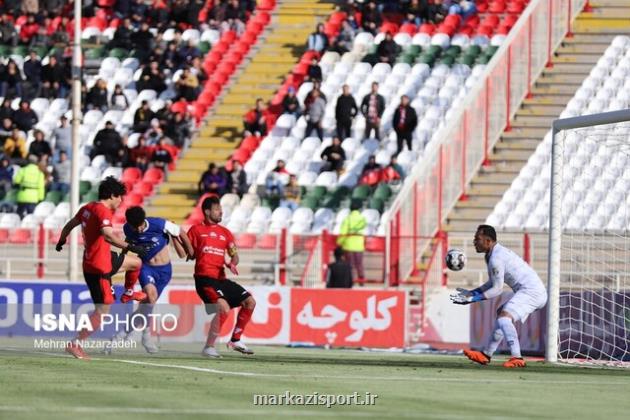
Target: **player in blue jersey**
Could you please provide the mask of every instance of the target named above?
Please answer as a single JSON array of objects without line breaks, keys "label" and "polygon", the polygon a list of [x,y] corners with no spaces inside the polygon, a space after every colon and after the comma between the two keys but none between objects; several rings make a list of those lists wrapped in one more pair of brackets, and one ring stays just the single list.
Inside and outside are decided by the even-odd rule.
[{"label": "player in blue jersey", "polygon": [[[143,247],[146,251],[146,255],[142,257],[142,267],[139,274],[139,282],[148,298],[140,304],[134,315],[141,314],[149,321],[147,317],[152,311],[154,305],[172,277],[172,268],[168,244],[172,242],[177,253],[180,258],[186,258],[194,252],[186,232],[177,225],[162,218],[146,217],[145,211],[137,206],[128,208],[125,214],[127,221],[123,228],[127,243]],[[142,343],[148,353],[154,353],[159,350],[150,337],[150,328],[144,328],[142,335]],[[131,331],[120,331],[113,340],[119,340],[128,338]]]}]

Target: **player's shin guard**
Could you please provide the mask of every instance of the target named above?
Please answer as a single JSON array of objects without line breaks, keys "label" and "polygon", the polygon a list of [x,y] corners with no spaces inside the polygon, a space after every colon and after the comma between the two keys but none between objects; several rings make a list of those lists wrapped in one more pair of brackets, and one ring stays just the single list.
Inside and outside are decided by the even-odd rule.
[{"label": "player's shin guard", "polygon": [[254,309],[249,309],[242,306],[238,314],[236,323],[231,339],[232,342],[239,341],[243,332],[251,317]]},{"label": "player's shin guard", "polygon": [[206,346],[212,347],[215,345],[216,339],[220,336],[220,332],[228,316],[228,313],[217,313],[214,318],[211,324],[206,343]]},{"label": "player's shin guard", "polygon": [[501,329],[510,348],[511,353],[512,357],[520,358],[521,356],[520,343],[518,337],[517,332],[513,323],[511,319],[507,317],[499,317],[497,322]]},{"label": "player's shin guard", "polygon": [[86,328],[80,330],[77,336],[77,340],[82,341],[89,337],[93,332],[97,331],[101,323],[102,315],[99,311],[94,311],[89,317],[92,328],[91,330]]},{"label": "player's shin guard", "polygon": [[497,349],[504,337],[502,329],[497,320],[495,322],[493,334],[490,337],[487,345],[483,351],[484,354],[490,357],[495,353]]}]

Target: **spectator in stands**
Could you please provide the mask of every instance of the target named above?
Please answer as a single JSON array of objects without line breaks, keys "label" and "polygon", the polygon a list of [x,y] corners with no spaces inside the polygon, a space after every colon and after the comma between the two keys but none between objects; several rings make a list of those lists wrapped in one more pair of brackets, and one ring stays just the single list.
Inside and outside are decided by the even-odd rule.
[{"label": "spectator in stands", "polygon": [[13,125],[14,127],[13,121],[9,118],[5,118],[3,119],[2,120],[2,124],[0,127],[0,146],[4,146],[4,141],[5,143],[6,139],[11,137],[13,133]]},{"label": "spectator in stands", "polygon": [[35,16],[32,14],[27,14],[26,22],[21,25],[19,34],[20,40],[23,44],[29,44],[31,40],[37,33],[39,29],[39,25],[35,20]]},{"label": "spectator in stands", "polygon": [[68,86],[67,86],[65,78],[66,77],[64,65],[58,62],[56,55],[50,55],[48,64],[47,64],[42,67],[42,88],[41,95],[48,98],[65,98]]},{"label": "spectator in stands", "polygon": [[429,7],[428,0],[411,0],[409,4],[404,8],[405,22],[413,23],[418,26],[424,22],[428,21],[428,17]]},{"label": "spectator in stands", "polygon": [[13,113],[12,119],[16,126],[16,127],[25,132],[30,131],[38,121],[38,118],[34,111],[30,107],[29,102],[24,100],[20,102],[20,108]]},{"label": "spectator in stands", "polygon": [[321,53],[327,48],[328,44],[328,38],[324,31],[324,25],[320,23],[316,26],[316,31],[309,35],[308,39],[307,48],[308,50],[315,51]]},{"label": "spectator in stands", "polygon": [[162,61],[161,63],[164,67],[172,69],[179,69],[183,63],[177,49],[177,43],[173,42],[169,42],[167,45],[167,48],[162,57]]},{"label": "spectator in stands", "polygon": [[373,129],[374,130],[376,139],[380,141],[380,126],[381,118],[385,108],[385,101],[383,95],[378,94],[379,84],[376,82],[372,82],[371,93],[365,96],[362,101],[361,107],[361,111],[366,120],[366,129],[364,137],[366,140],[370,135]]},{"label": "spectator in stands", "polygon": [[157,146],[154,150],[151,158],[151,162],[153,166],[163,170],[164,172],[168,167],[168,165],[173,162],[173,158],[168,147],[167,148],[166,139],[163,137],[158,141]]},{"label": "spectator in stands", "polygon": [[65,151],[68,157],[71,158],[72,156],[72,131],[70,126],[69,126],[67,117],[63,114],[60,118],[60,125],[53,129],[52,136],[53,141],[54,139],[54,148],[56,152]]},{"label": "spectator in stands", "polygon": [[229,174],[229,191],[234,194],[236,194],[241,198],[247,191],[248,187],[246,174],[241,163],[238,161],[234,161],[232,170]]},{"label": "spectator in stands", "polygon": [[385,169],[385,176],[388,182],[396,181],[400,180],[404,180],[405,176],[404,170],[400,164],[398,164],[396,155],[392,155],[389,165]]},{"label": "spectator in stands", "polygon": [[22,0],[22,4],[21,9],[23,13],[27,14],[31,14],[35,15],[39,13],[39,7],[38,0]]},{"label": "spectator in stands", "polygon": [[357,280],[360,284],[364,283],[365,279],[363,263],[363,255],[365,248],[365,238],[364,230],[367,225],[367,221],[360,211],[361,207],[361,201],[353,199],[350,206],[350,212],[347,217],[343,220],[340,228],[340,232],[337,241],[337,245],[341,247],[344,252],[349,263],[357,271]]},{"label": "spectator in stands", "polygon": [[308,108],[313,100],[313,94],[316,90],[318,93],[320,98],[321,98],[326,102],[327,102],[327,98],[323,92],[321,90],[321,82],[316,80],[314,81],[313,82],[313,86],[311,90],[307,95],[304,100],[304,106],[307,111]]},{"label": "spectator in stands", "polygon": [[5,156],[9,157],[13,162],[22,162],[27,156],[27,144],[26,137],[25,133],[14,127],[12,131],[12,136],[5,140],[4,147],[4,152]]},{"label": "spectator in stands", "polygon": [[0,190],[6,194],[12,187],[14,174],[14,169],[10,162],[6,157],[2,157],[0,161]]},{"label": "spectator in stands", "polygon": [[333,37],[329,46],[327,49],[327,51],[335,52],[341,56],[342,55],[349,51],[348,49],[340,44],[337,37]]},{"label": "spectator in stands", "polygon": [[10,58],[0,80],[0,96],[7,97],[22,97],[22,89],[23,77],[16,63],[13,59]]},{"label": "spectator in stands", "polygon": [[276,166],[273,170],[274,173],[282,174],[291,175],[286,168],[286,162],[283,160],[278,160]]},{"label": "spectator in stands", "polygon": [[[148,67],[145,67],[141,73],[140,79],[137,83],[137,87],[138,91],[141,91],[147,89],[155,90],[158,94],[158,95],[166,89],[165,77],[164,73],[160,70],[158,61],[151,61]],[[177,66],[166,64],[166,66],[176,70]]]},{"label": "spectator in stands", "polygon": [[151,121],[150,126],[147,130],[143,135],[146,140],[147,146],[153,146],[158,144],[159,140],[163,138],[164,134],[162,129],[157,118],[153,118]]},{"label": "spectator in stands", "polygon": [[12,108],[12,99],[10,98],[5,98],[0,107],[0,118],[3,120],[7,118],[11,119],[13,115],[14,111]]},{"label": "spectator in stands", "polygon": [[134,48],[140,56],[140,61],[144,62],[151,52],[154,46],[154,37],[150,30],[150,27],[147,21],[143,21],[140,26],[138,30],[130,35],[130,39],[134,46]]},{"label": "spectator in stands", "polygon": [[374,154],[368,158],[368,162],[364,166],[360,178],[359,183],[364,185],[368,185],[372,186],[377,184],[381,181],[382,177],[382,169],[380,165],[376,162]]},{"label": "spectator in stands", "polygon": [[130,150],[130,165],[139,169],[144,173],[148,169],[148,165],[151,154],[151,148],[146,145],[146,140],[141,136],[138,140],[138,144]]},{"label": "spectator in stands", "polygon": [[320,140],[323,141],[323,129],[322,124],[325,112],[326,102],[320,97],[318,89],[317,91],[313,91],[312,100],[307,109],[305,115],[307,122],[304,138],[309,137],[313,130],[315,130]]},{"label": "spectator in stands", "polygon": [[393,127],[397,136],[397,155],[403,150],[403,143],[406,142],[409,150],[412,151],[412,136],[418,122],[416,112],[414,108],[410,106],[409,96],[402,95],[400,104],[395,111],[393,119]]},{"label": "spectator in stands", "polygon": [[44,155],[52,156],[52,149],[49,143],[45,139],[44,133],[40,130],[34,130],[34,139],[31,143],[29,147],[29,154],[34,155],[40,158]]},{"label": "spectator in stands", "polygon": [[193,59],[197,58],[201,56],[201,52],[195,45],[194,41],[192,40],[186,43],[182,43],[182,46],[179,48],[178,53],[180,57],[180,62],[185,63],[188,65],[192,64]]},{"label": "spectator in stands", "polygon": [[318,63],[317,58],[313,58],[311,63],[308,68],[306,80],[311,81],[316,81],[321,82],[323,78],[322,72],[321,68]]},{"label": "spectator in stands", "polygon": [[104,80],[99,78],[94,85],[89,91],[87,97],[87,101],[86,105],[88,110],[94,109],[99,110],[104,113],[106,113],[108,109],[108,103],[109,105],[108,97],[107,82]]},{"label": "spectator in stands", "polygon": [[18,38],[16,30],[14,25],[9,15],[5,13],[0,16],[0,44],[14,46],[17,44]]},{"label": "spectator in stands", "polygon": [[149,129],[152,118],[153,120],[154,114],[150,108],[148,100],[143,100],[134,115],[134,120],[133,131],[143,133]]},{"label": "spectator in stands", "polygon": [[375,35],[382,22],[381,13],[377,9],[375,1],[370,1],[365,6],[362,13],[362,26],[364,30],[371,33]]},{"label": "spectator in stands", "polygon": [[342,94],[338,97],[335,109],[336,125],[337,135],[341,140],[351,137],[351,127],[354,119],[358,112],[358,108],[355,100],[353,96],[350,92],[350,87],[345,83],[342,88]]},{"label": "spectator in stands", "polygon": [[164,134],[170,138],[175,146],[181,149],[185,146],[187,139],[189,139],[191,135],[190,126],[190,122],[185,119],[183,114],[177,112],[170,115],[166,124],[165,125]]},{"label": "spectator in stands", "polygon": [[120,134],[115,130],[114,125],[111,121],[107,121],[104,128],[99,131],[94,138],[93,148],[90,154],[91,159],[98,155],[104,155],[108,162],[113,165],[118,163],[120,154],[123,148],[123,143]]},{"label": "spectator in stands", "polygon": [[332,145],[325,148],[321,154],[321,159],[325,162],[322,168],[321,172],[328,171],[336,171],[338,174],[342,171],[344,163],[346,159],[345,151],[341,145],[341,141],[339,137],[335,136],[332,140]]},{"label": "spectator in stands", "polygon": [[34,98],[39,96],[41,87],[42,69],[42,65],[35,51],[31,51],[29,54],[29,58],[23,63],[23,71],[26,78],[25,86],[27,93],[24,95],[29,98]]},{"label": "spectator in stands", "polygon": [[239,0],[229,0],[227,7],[225,11],[225,20],[222,24],[222,28],[225,30],[232,30],[236,32],[239,36],[245,31],[245,25],[244,23],[246,19],[245,10],[239,4]]},{"label": "spectator in stands", "polygon": [[430,22],[437,23],[441,23],[448,14],[448,6],[441,0],[434,0],[433,3],[429,5],[428,14],[428,18]]},{"label": "spectator in stands", "polygon": [[130,17],[125,17],[122,22],[118,27],[115,32],[112,40],[107,45],[108,49],[121,48],[128,50],[130,50],[133,48],[133,44],[131,38],[134,31],[132,25]]},{"label": "spectator in stands", "polygon": [[52,45],[56,45],[65,46],[69,45],[70,39],[69,33],[65,29],[69,23],[69,20],[67,16],[63,16],[61,23],[54,31],[50,36]]},{"label": "spectator in stands", "polygon": [[336,247],[334,251],[335,262],[328,264],[327,270],[326,287],[329,288],[353,288],[352,266],[347,261],[343,249],[340,247]]},{"label": "spectator in stands", "polygon": [[284,114],[290,114],[298,118],[299,118],[301,111],[300,105],[298,100],[295,94],[295,89],[292,85],[288,89],[287,93],[283,99],[282,105]]},{"label": "spectator in stands", "polygon": [[51,45],[51,39],[47,32],[46,26],[40,26],[37,32],[31,39],[29,46],[31,48],[49,48]]},{"label": "spectator in stands", "polygon": [[179,78],[175,83],[178,95],[176,99],[183,98],[189,102],[194,101],[197,97],[200,90],[199,81],[196,76],[192,73],[188,67],[185,67],[182,72]]},{"label": "spectator in stands", "polygon": [[247,113],[244,118],[245,136],[254,134],[258,136],[265,136],[267,132],[267,128],[264,104],[263,100],[261,98],[257,98],[255,107]]},{"label": "spectator in stands", "polygon": [[395,61],[395,59],[399,52],[400,48],[393,39],[392,33],[387,32],[384,40],[378,45],[377,52],[380,62],[388,63],[392,66]]},{"label": "spectator in stands", "polygon": [[298,184],[297,177],[294,175],[290,175],[288,184],[283,188],[281,196],[280,205],[282,207],[290,208],[294,212],[299,206],[301,195],[301,188]]},{"label": "spectator in stands", "polygon": [[227,177],[223,172],[221,168],[212,163],[209,166],[207,171],[203,173],[198,186],[200,194],[209,193],[213,193],[222,196],[226,191],[228,182]]},{"label": "spectator in stands", "polygon": [[121,86],[118,84],[116,84],[113,92],[110,98],[109,105],[111,110],[119,110],[123,111],[127,109],[130,105],[129,101],[127,97],[124,93]]},{"label": "spectator in stands", "polygon": [[45,193],[45,176],[37,165],[38,159],[35,155],[30,155],[28,159],[28,163],[17,172],[13,182],[19,189],[17,196],[17,200],[18,207],[17,211],[21,218],[33,212],[36,205],[44,199]]},{"label": "spectator in stands", "polygon": [[342,24],[341,30],[336,39],[338,44],[347,51],[352,51],[354,39],[356,35],[356,31],[348,20],[344,20]]},{"label": "spectator in stands", "polygon": [[62,151],[59,154],[59,161],[53,165],[53,182],[50,188],[51,191],[59,191],[63,195],[67,194],[70,190],[71,172],[71,163],[66,152]]}]

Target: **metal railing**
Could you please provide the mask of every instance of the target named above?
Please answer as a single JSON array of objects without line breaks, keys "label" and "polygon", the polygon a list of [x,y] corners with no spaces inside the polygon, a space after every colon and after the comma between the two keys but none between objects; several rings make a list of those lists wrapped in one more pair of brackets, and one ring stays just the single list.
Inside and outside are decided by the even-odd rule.
[{"label": "metal railing", "polygon": [[441,230],[443,221],[459,199],[466,194],[470,182],[484,162],[488,161],[490,153],[504,130],[510,130],[510,121],[524,98],[528,96],[537,77],[550,62],[553,52],[570,30],[571,23],[585,5],[585,0],[532,0],[486,68],[478,83],[468,94],[466,99],[447,116],[447,122],[437,132],[425,151],[421,161],[406,180],[388,214],[387,231],[386,274],[391,285],[399,284],[407,279],[430,244],[430,239],[419,239],[410,248],[397,245],[394,238],[405,234],[420,238],[432,238]]}]

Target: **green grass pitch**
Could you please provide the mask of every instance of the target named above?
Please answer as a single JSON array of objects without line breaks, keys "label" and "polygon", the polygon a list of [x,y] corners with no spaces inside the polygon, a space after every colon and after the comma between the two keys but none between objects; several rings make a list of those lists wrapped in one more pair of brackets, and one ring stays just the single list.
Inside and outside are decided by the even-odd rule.
[{"label": "green grass pitch", "polygon": [[[23,419],[40,418],[53,419],[84,418],[88,419],[239,418],[255,417],[280,418],[303,416],[314,418],[375,418],[478,419],[522,418],[604,419],[630,418],[630,372],[626,369],[601,369],[550,365],[532,361],[525,370],[508,370],[501,367],[501,357],[488,366],[475,366],[460,356],[373,353],[345,350],[299,349],[254,346],[257,355],[248,357],[228,352],[221,346],[224,357],[219,360],[202,359],[195,348],[165,350],[155,357],[137,353],[116,354],[109,356],[94,354],[91,361],[76,360],[61,354],[47,354],[0,349],[0,419]],[[254,405],[254,394],[283,394],[287,391],[296,394],[351,394],[357,391],[361,397],[367,392],[378,395],[373,406],[305,406],[299,405],[265,406]]]}]

